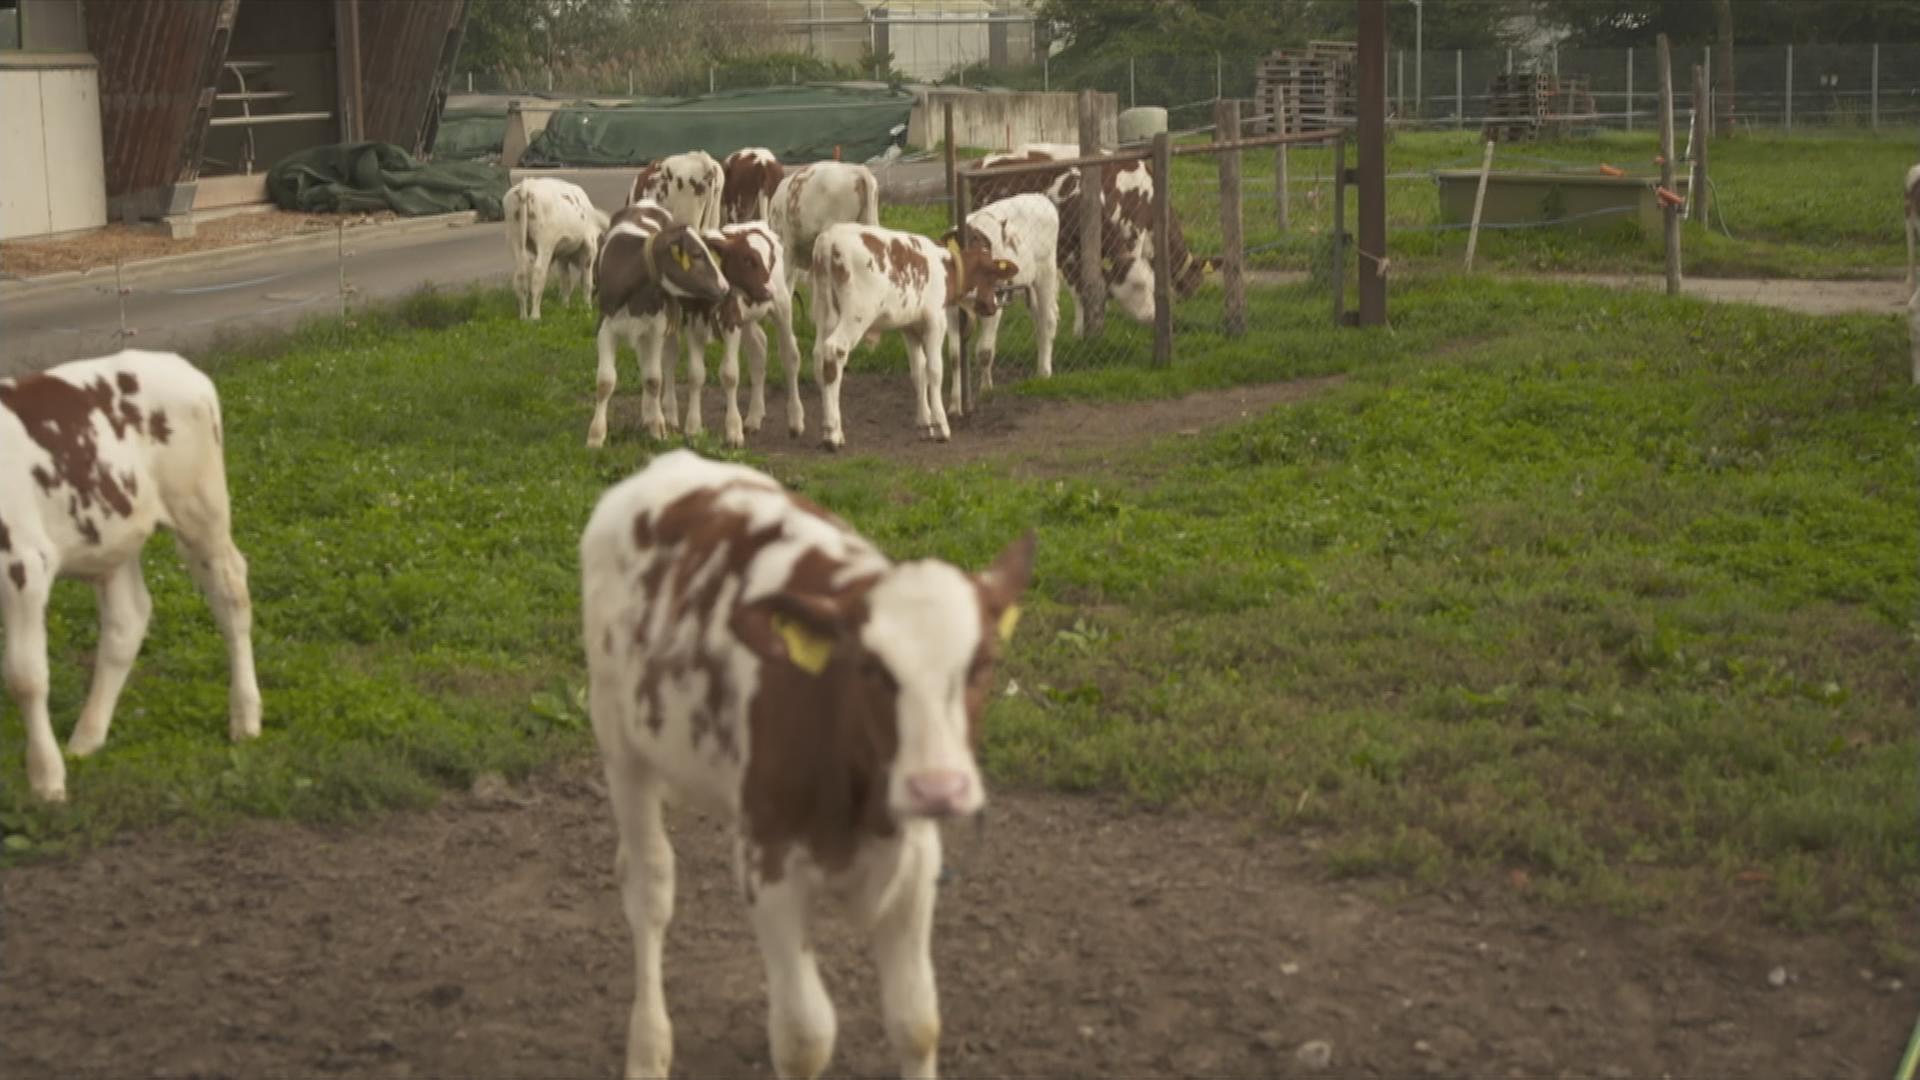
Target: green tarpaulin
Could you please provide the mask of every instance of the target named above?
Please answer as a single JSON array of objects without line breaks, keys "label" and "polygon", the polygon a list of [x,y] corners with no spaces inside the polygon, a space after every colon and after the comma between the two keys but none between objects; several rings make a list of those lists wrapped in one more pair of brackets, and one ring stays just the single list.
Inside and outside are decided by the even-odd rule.
[{"label": "green tarpaulin", "polygon": [[504,110],[468,109],[447,109],[442,114],[432,152],[435,161],[455,161],[498,160],[502,152],[506,127],[506,116]]},{"label": "green tarpaulin", "polygon": [[497,165],[468,162],[417,162],[398,146],[382,143],[358,143],[315,147],[294,153],[272,166],[265,179],[270,198],[282,209],[322,213],[391,210],[408,217],[475,210],[484,221],[503,218],[502,200],[510,182],[507,170]]},{"label": "green tarpaulin", "polygon": [[781,161],[804,162],[833,158],[837,146],[843,160],[859,162],[882,154],[895,139],[892,128],[907,125],[914,100],[913,94],[895,89],[810,85],[733,90],[689,99],[641,99],[618,106],[575,105],[554,113],[548,125],[532,139],[519,164],[530,167],[581,166],[637,166],[678,152],[699,149],[719,158],[745,146],[768,147]]}]

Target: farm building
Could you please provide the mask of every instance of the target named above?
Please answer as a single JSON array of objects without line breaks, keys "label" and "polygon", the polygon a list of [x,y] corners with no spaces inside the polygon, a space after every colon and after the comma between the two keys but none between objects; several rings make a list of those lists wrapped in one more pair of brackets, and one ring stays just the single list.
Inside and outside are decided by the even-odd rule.
[{"label": "farm building", "polygon": [[5,135],[13,151],[0,168],[0,238],[43,235],[101,226],[111,219],[169,218],[202,208],[261,200],[265,169],[290,152],[318,145],[366,140],[395,143],[416,155],[431,145],[466,16],[468,0],[0,0],[0,94],[7,102]]},{"label": "farm building", "polygon": [[1036,38],[1031,0],[766,0],[767,17],[786,32],[785,47],[839,63],[858,63],[872,53],[891,52],[895,68],[916,80],[938,80],[957,67],[984,63],[997,67],[1038,63],[1042,46]]}]

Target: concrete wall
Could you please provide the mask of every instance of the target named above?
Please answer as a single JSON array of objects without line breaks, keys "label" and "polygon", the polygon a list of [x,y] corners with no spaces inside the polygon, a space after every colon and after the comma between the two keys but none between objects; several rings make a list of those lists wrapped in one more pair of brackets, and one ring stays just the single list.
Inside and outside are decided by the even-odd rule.
[{"label": "concrete wall", "polygon": [[107,219],[97,61],[85,54],[11,54],[0,61],[0,134],[0,144],[12,149],[0,157],[0,239],[42,235],[104,226]]},{"label": "concrete wall", "polygon": [[[956,141],[960,146],[1004,150],[1029,142],[1079,143],[1077,94],[1069,92],[972,92],[960,90],[930,89],[920,93],[909,122],[908,145],[916,149],[938,146],[944,137],[944,103],[950,100],[955,104]],[[1117,146],[1118,95],[1097,94],[1102,146]]]}]

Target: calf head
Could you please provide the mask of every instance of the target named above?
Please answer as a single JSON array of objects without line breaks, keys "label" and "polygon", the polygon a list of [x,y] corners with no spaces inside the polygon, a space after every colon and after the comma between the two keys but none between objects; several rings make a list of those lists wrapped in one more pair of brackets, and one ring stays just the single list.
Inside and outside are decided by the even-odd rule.
[{"label": "calf head", "polygon": [[685,225],[675,224],[663,228],[648,239],[646,246],[648,263],[653,267],[658,281],[668,294],[682,299],[716,301],[726,296],[729,286],[718,260],[698,232]]},{"label": "calf head", "polygon": [[763,251],[744,234],[709,231],[702,235],[703,240],[718,260],[723,277],[732,289],[740,293],[750,304],[768,304],[773,299],[771,288],[772,268]]},{"label": "calf head", "polygon": [[835,753],[865,764],[875,798],[883,798],[886,815],[895,821],[973,815],[985,806],[985,793],[975,755],[982,715],[993,685],[994,666],[1019,617],[1019,602],[1031,578],[1036,538],[1032,530],[1008,546],[987,570],[970,574],[940,560],[903,563],[853,590],[811,593],[787,589],[742,607],[733,620],[734,633],[767,663],[790,664],[825,682],[837,724]]},{"label": "calf head", "polygon": [[1002,288],[1018,274],[1018,265],[1008,260],[995,258],[985,239],[971,229],[967,230],[967,242],[963,244],[960,230],[951,228],[943,238],[947,253],[948,305],[957,304],[978,317],[990,317],[998,312]]}]

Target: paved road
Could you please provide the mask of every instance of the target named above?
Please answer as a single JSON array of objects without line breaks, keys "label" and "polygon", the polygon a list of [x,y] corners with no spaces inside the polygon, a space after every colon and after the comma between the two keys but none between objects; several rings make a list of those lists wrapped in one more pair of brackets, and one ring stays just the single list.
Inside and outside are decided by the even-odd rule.
[{"label": "paved road", "polygon": [[[229,259],[185,269],[157,267],[126,276],[125,325],[135,332],[125,340],[129,346],[179,351],[190,355],[224,338],[290,327],[309,317],[338,313],[341,266],[334,243],[322,240],[234,255]],[[361,238],[349,238],[345,270],[356,303],[401,296],[429,284],[445,288],[508,280],[512,267],[500,223],[399,232],[368,229]],[[120,346],[122,318],[110,267],[73,280],[47,286],[0,288],[0,377],[40,369],[68,359],[105,354]],[[539,171],[580,183],[597,205],[611,211],[623,205],[632,172],[618,169]],[[908,165],[881,172],[888,199],[912,198],[939,176],[926,165]]]}]

